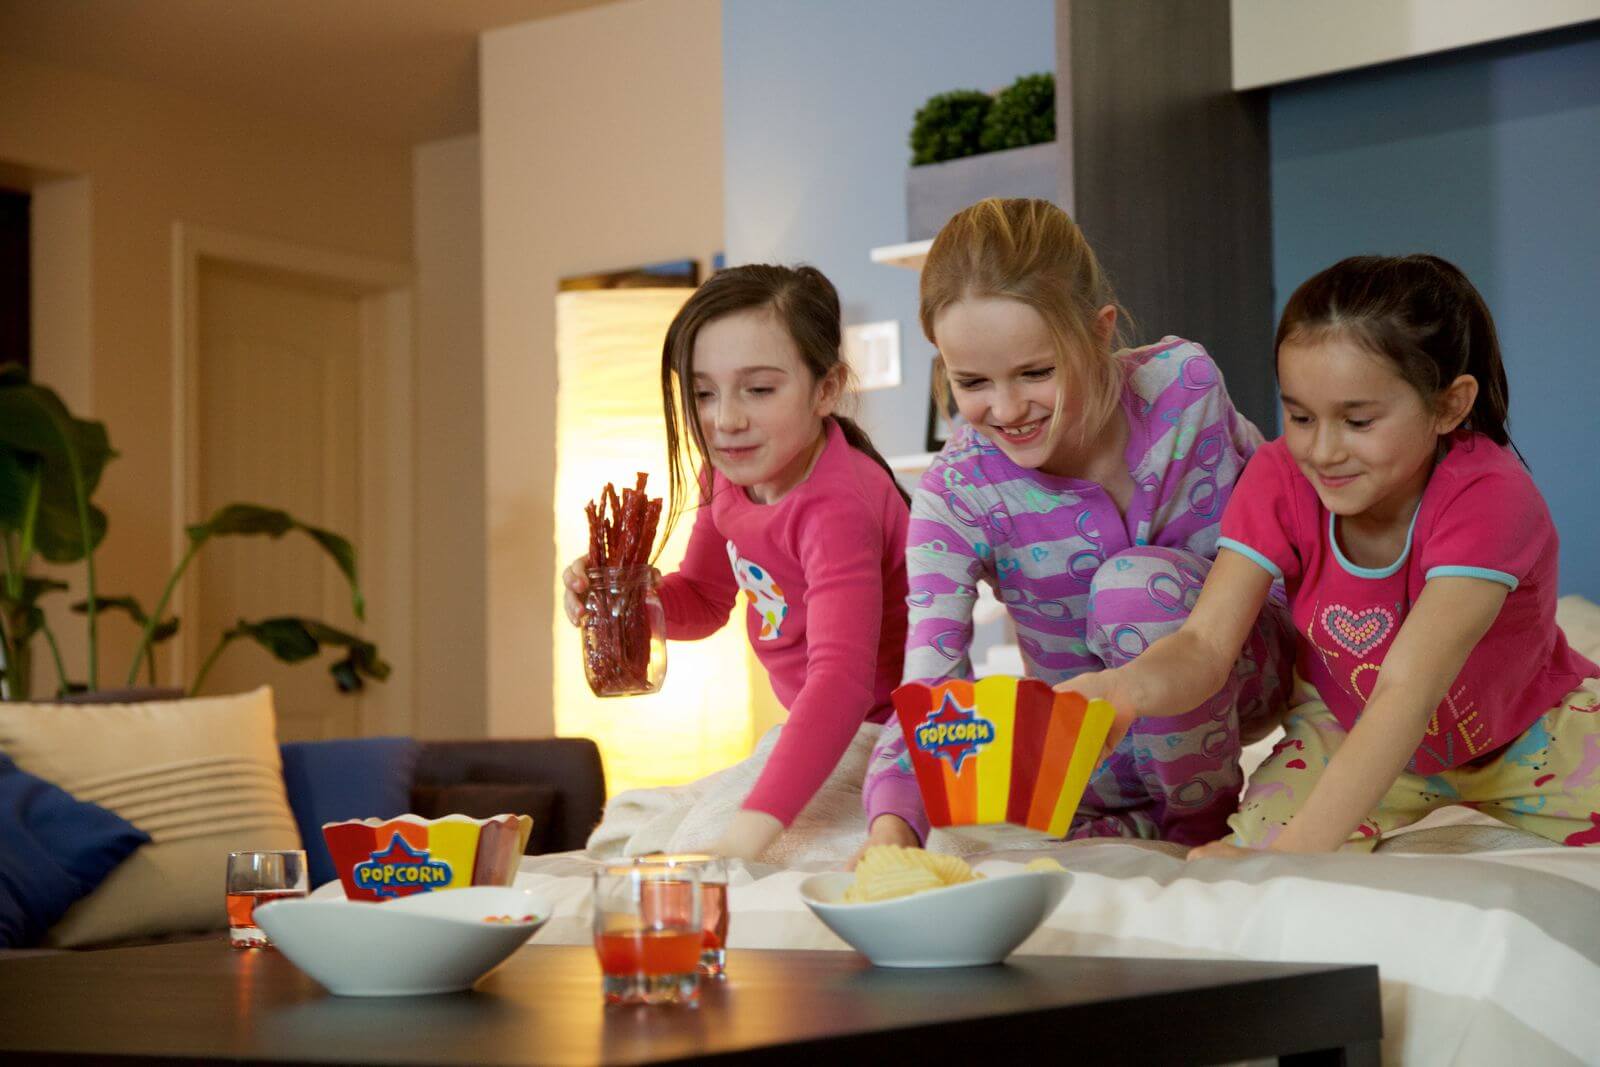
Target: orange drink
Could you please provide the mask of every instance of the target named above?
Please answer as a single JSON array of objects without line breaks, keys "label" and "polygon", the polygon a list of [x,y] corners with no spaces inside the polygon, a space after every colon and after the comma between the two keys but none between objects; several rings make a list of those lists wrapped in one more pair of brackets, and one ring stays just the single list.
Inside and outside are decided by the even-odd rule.
[{"label": "orange drink", "polygon": [[594,872],[593,897],[593,934],[602,976],[602,991],[607,1003],[640,1004],[694,1004],[698,1002],[701,955],[705,944],[699,871],[694,868],[639,861],[602,867]]}]

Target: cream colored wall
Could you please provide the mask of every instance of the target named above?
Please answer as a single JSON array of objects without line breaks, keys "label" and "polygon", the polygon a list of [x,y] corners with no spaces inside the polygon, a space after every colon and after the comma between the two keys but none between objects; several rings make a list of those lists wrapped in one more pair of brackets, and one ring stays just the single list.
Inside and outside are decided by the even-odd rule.
[{"label": "cream colored wall", "polygon": [[426,737],[476,737],[485,734],[485,598],[484,507],[483,224],[479,136],[473,135],[419,145],[414,152],[417,343],[416,357],[415,470],[417,496],[415,608],[416,735]]},{"label": "cream colored wall", "polygon": [[[87,392],[86,409],[105,421],[120,457],[111,464],[97,499],[110,517],[110,533],[97,559],[102,591],[137,595],[148,606],[153,604],[171,564],[172,229],[174,221],[405,262],[412,254],[412,159],[406,148],[363,144],[346,133],[327,133],[248,115],[197,99],[0,54],[0,160],[24,169],[84,179],[87,183],[89,292],[88,352],[53,352],[43,375],[75,395]],[[121,684],[135,636],[130,624],[108,617],[102,621],[101,683]],[[69,654],[82,664],[81,621],[65,626]],[[387,650],[399,669],[410,669],[409,650]],[[53,677],[45,661],[35,673]]]},{"label": "cream colored wall", "polygon": [[1427,0],[1231,0],[1233,88],[1250,89],[1538,32],[1600,18],[1600,0]]},{"label": "cream colored wall", "polygon": [[493,736],[550,734],[552,730],[552,592],[558,571],[553,549],[555,342],[554,295],[561,276],[692,256],[706,264],[722,242],[721,0],[630,0],[489,33],[482,38],[480,56],[485,248],[485,388],[487,481],[488,731]]}]

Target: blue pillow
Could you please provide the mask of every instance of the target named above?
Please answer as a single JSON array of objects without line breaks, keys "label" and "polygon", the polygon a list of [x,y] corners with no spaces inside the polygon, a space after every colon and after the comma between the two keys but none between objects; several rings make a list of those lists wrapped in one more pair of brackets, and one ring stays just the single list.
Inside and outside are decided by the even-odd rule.
[{"label": "blue pillow", "polygon": [[314,888],[338,877],[321,831],[323,823],[362,818],[388,819],[407,812],[420,747],[414,739],[402,737],[381,737],[310,742],[293,742],[280,745],[287,794],[306,851],[310,879]]},{"label": "blue pillow", "polygon": [[92,803],[80,801],[52,783],[20,770],[10,758],[0,753],[0,949],[36,945],[71,905],[92,891],[131,853],[151,837],[113,812]]}]

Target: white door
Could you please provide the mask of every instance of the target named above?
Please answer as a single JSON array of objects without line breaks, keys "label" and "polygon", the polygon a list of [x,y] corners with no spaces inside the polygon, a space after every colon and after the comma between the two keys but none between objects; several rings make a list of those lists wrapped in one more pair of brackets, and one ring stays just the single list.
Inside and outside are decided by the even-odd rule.
[{"label": "white door", "polygon": [[[208,517],[227,503],[245,502],[282,508],[301,521],[341,533],[361,551],[359,461],[361,316],[359,297],[320,285],[307,277],[205,259],[200,262],[198,281],[198,484],[196,519]],[[193,564],[198,596],[196,617],[183,622],[196,628],[191,676],[235,622],[287,615],[310,616],[347,632],[360,632],[344,577],[315,543],[297,530],[277,540],[261,535],[216,538],[206,546]],[[338,692],[327,670],[331,655],[287,667],[247,638],[235,641],[208,672],[204,693],[238,692],[266,683],[274,688],[280,740],[359,735],[362,723],[360,698]]]}]

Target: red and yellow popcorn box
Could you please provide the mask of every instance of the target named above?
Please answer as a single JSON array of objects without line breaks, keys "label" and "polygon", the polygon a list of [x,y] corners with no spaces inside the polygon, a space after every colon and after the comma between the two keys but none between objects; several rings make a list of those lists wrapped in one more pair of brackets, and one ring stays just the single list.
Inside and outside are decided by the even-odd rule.
[{"label": "red and yellow popcorn box", "polygon": [[995,676],[975,682],[956,680],[930,687],[916,682],[894,690],[894,705],[930,823],[937,827],[1009,823],[1064,836],[1114,721],[1113,707],[1104,700],[1088,700],[1076,693],[1058,693],[1040,680]]},{"label": "red and yellow popcorn box", "polygon": [[530,816],[505,814],[482,820],[455,814],[431,820],[408,814],[390,820],[366,819],[323,824],[322,831],[347,899],[377,901],[419,893],[477,885],[510,886],[532,829]]}]

